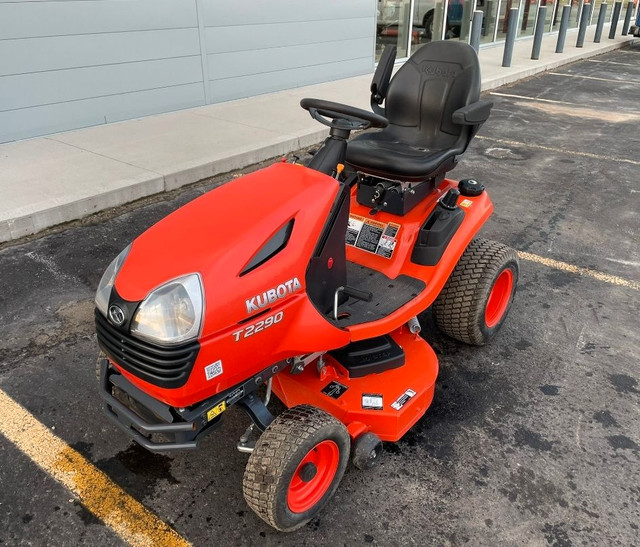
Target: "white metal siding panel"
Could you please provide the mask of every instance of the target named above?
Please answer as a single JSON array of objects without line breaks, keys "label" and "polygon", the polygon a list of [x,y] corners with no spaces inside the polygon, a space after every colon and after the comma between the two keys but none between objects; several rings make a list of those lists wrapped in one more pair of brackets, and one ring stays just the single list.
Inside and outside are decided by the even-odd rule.
[{"label": "white metal siding panel", "polygon": [[321,1],[281,0],[268,2],[256,0],[234,4],[232,9],[226,4],[217,0],[204,0],[204,6],[211,100],[215,102],[362,74],[372,70],[375,35],[375,0],[325,0]]},{"label": "white metal siding panel", "polygon": [[195,0],[61,0],[57,1],[40,1],[0,2],[0,142],[50,133],[205,104],[198,22]]},{"label": "white metal siding panel", "polygon": [[[336,63],[352,60],[363,59],[365,63],[370,63],[371,51],[369,39],[356,39],[324,44],[320,47],[316,44],[291,46],[250,51],[242,51],[209,56],[209,73],[213,80],[217,80],[254,74],[267,74],[305,67],[316,67],[322,78],[326,72],[331,71],[330,63]],[[345,50],[349,51],[349,56],[345,58]],[[277,78],[281,75],[273,75]]]},{"label": "white metal siding panel", "polygon": [[[277,77],[265,78],[265,74],[254,74],[211,83],[212,102],[219,102],[287,89],[328,80],[325,76],[319,76],[318,66],[310,66],[290,69],[276,73],[271,73],[271,77],[277,73]],[[331,79],[336,80],[350,77],[361,72],[362,60],[352,60],[330,63],[331,73]]]},{"label": "white metal siding panel", "polygon": [[74,34],[87,34],[126,31],[198,27],[194,0],[61,0],[57,1],[23,2],[25,1],[0,3],[0,37],[4,39],[67,35]]},{"label": "white metal siding panel", "polygon": [[320,47],[324,44],[359,38],[371,40],[374,24],[371,18],[359,18],[344,20],[334,20],[328,24],[315,21],[276,23],[269,25],[245,25],[241,27],[233,26],[207,27],[206,31],[207,53],[212,54],[228,53],[240,51],[251,51],[279,47],[316,44]]},{"label": "white metal siding panel", "polygon": [[356,75],[372,70],[375,33],[375,0],[245,0],[233,4],[218,0],[0,0],[0,142],[137,117]]},{"label": "white metal siding panel", "polygon": [[168,59],[82,68],[0,77],[0,111],[15,109],[103,96],[114,95],[191,83],[201,82],[201,68],[199,55],[186,58]]},{"label": "white metal siding panel", "polygon": [[6,142],[40,135],[108,123],[202,105],[204,101],[203,88],[201,83],[134,92],[126,95],[125,101],[122,94],[40,106],[23,109],[0,112],[0,133]]},{"label": "white metal siding panel", "polygon": [[244,0],[231,3],[226,1],[218,0],[205,0],[205,26],[228,26],[269,24],[287,22],[322,21],[332,21],[369,16],[375,16],[375,3],[369,0]]},{"label": "white metal siding panel", "polygon": [[30,38],[22,39],[0,40],[0,76],[18,74],[140,61],[200,55],[200,47],[197,29],[170,29],[162,30],[140,31]]}]

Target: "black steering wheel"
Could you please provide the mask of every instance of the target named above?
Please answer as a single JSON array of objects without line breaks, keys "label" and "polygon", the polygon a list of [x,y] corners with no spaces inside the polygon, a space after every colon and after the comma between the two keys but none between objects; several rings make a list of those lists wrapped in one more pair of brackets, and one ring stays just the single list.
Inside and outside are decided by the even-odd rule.
[{"label": "black steering wheel", "polygon": [[303,98],[300,103],[301,107],[309,111],[310,115],[316,120],[324,125],[332,128],[350,131],[367,129],[371,127],[378,128],[383,128],[387,126],[389,122],[386,118],[375,113],[343,104],[319,99],[309,98]]}]

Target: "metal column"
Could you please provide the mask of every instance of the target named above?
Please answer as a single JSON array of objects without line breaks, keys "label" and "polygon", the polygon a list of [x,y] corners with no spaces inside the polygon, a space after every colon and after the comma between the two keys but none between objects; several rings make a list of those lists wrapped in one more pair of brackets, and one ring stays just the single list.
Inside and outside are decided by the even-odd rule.
[{"label": "metal column", "polygon": [[555,53],[563,53],[567,29],[568,29],[569,20],[571,9],[571,4],[567,4],[563,6],[559,31]]},{"label": "metal column", "polygon": [[629,33],[630,23],[634,5],[632,1],[629,1],[627,5],[625,17],[622,30],[622,35],[625,36]]},{"label": "metal column", "polygon": [[538,60],[540,56],[540,52],[542,39],[544,31],[544,24],[545,26],[547,7],[545,6],[540,6],[538,10],[535,29],[534,34],[534,38],[531,57],[532,60]]},{"label": "metal column", "polygon": [[576,44],[576,47],[580,48],[583,47],[586,31],[592,8],[592,3],[588,4],[584,4],[583,7],[580,22],[578,36]]},{"label": "metal column", "polygon": [[611,23],[609,35],[609,39],[614,39],[622,5],[622,1],[616,1],[614,5],[613,13]]},{"label": "metal column", "polygon": [[484,15],[482,11],[476,10],[473,14],[472,24],[471,29],[470,44],[475,50],[478,54],[479,48],[480,38],[482,30],[483,18]]},{"label": "metal column", "polygon": [[600,6],[600,10],[599,14],[595,33],[594,38],[594,43],[600,43],[603,27],[605,20],[606,16],[607,6],[606,2],[603,2]]},{"label": "metal column", "polygon": [[509,11],[509,16],[506,36],[504,50],[502,66],[505,67],[510,67],[512,58],[514,43],[516,35],[518,22],[518,16],[519,8],[511,8]]}]

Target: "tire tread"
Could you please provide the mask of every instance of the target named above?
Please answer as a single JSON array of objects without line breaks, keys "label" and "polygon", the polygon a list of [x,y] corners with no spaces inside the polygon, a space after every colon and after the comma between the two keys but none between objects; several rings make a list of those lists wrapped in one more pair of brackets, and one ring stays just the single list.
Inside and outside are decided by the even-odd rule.
[{"label": "tire tread", "polygon": [[516,251],[503,244],[482,238],[476,238],[469,244],[434,303],[432,309],[435,321],[440,330],[449,336],[462,342],[473,345],[484,345],[487,341],[487,337],[478,326],[479,319],[484,317],[484,299],[478,296],[489,290],[495,273],[505,264],[515,262],[517,269],[518,259]]},{"label": "tire tread", "polygon": [[[342,424],[332,416],[319,408],[308,405],[300,405],[287,410],[277,417],[256,442],[256,446],[248,461],[243,478],[243,491],[246,502],[257,515],[276,529],[283,531],[290,531],[304,524],[304,521],[293,527],[284,528],[277,520],[277,505],[278,487],[282,487],[282,481],[291,458],[294,453],[319,430],[337,426],[344,428]],[[347,453],[344,460],[348,460]]]}]

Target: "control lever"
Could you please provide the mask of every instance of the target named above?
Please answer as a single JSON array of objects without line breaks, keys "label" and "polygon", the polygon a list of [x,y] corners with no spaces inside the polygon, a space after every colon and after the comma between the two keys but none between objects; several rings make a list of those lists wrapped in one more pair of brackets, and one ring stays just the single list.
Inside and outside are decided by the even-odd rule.
[{"label": "control lever", "polygon": [[343,293],[350,297],[367,302],[371,302],[373,298],[373,294],[368,291],[364,291],[350,287],[346,286],[341,286],[336,289],[334,297],[334,320],[338,321],[338,313],[339,299],[340,293]]},{"label": "control lever", "polygon": [[348,296],[353,298],[367,302],[371,302],[373,298],[373,294],[370,292],[361,290],[347,286],[344,286],[342,292]]},{"label": "control lever", "polygon": [[451,210],[455,210],[457,206],[457,201],[460,195],[459,189],[451,188],[444,196],[439,203],[444,209]]},{"label": "control lever", "polygon": [[387,191],[387,187],[379,182],[376,186],[374,194],[372,200],[372,202],[376,204],[374,208],[369,211],[369,214],[372,216],[378,213],[387,204],[384,200],[385,195]]}]

